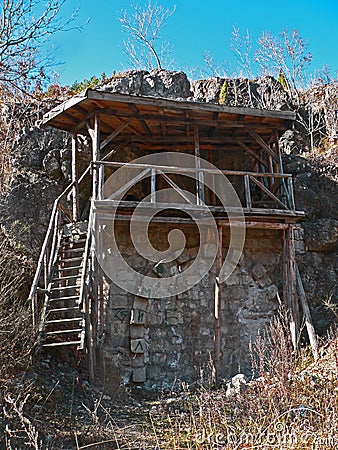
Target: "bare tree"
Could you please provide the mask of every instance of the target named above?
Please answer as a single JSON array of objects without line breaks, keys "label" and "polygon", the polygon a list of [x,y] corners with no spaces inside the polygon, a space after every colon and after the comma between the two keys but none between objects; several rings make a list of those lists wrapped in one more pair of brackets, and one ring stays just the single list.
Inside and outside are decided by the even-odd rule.
[{"label": "bare tree", "polygon": [[259,46],[254,57],[262,69],[264,75],[269,74],[277,77],[280,70],[284,73],[291,90],[298,96],[298,89],[304,87],[305,77],[305,71],[309,65],[312,59],[312,55],[308,50],[308,44],[296,30],[289,31],[285,29],[277,37],[266,31],[262,33],[258,41]]},{"label": "bare tree", "polygon": [[252,50],[252,42],[251,35],[247,29],[244,35],[241,34],[240,28],[233,26],[230,41],[230,48],[236,58],[240,70],[236,70],[238,76],[250,78],[253,76],[252,63],[253,63]]},{"label": "bare tree", "polygon": [[150,70],[156,67],[162,69],[164,66],[168,68],[174,63],[171,57],[172,49],[170,42],[162,40],[161,32],[165,26],[168,19],[174,14],[176,7],[172,9],[166,9],[162,6],[157,4],[157,2],[153,3],[149,0],[146,6],[132,5],[128,10],[124,10],[119,20],[124,30],[129,35],[128,39],[124,42],[124,52],[128,55],[130,62],[135,68],[140,69],[144,68]]},{"label": "bare tree", "polygon": [[0,6],[0,81],[2,88],[15,88],[28,91],[31,86],[32,81],[40,80],[44,78],[46,74],[46,68],[51,61],[46,58],[42,57],[40,51],[42,47],[51,36],[60,31],[69,30],[72,22],[76,13],[75,11],[69,18],[63,19],[61,15],[61,10],[67,0],[3,0]]}]

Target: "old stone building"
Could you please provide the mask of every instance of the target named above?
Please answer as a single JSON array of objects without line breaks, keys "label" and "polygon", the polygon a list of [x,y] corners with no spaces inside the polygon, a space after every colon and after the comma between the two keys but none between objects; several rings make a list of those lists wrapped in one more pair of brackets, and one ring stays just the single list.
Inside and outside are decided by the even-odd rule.
[{"label": "old stone building", "polygon": [[[291,175],[284,173],[279,142],[280,135],[293,124],[295,114],[289,111],[229,106],[196,100],[185,77],[167,72],[162,77],[144,73],[112,80],[110,86],[86,91],[45,114],[44,124],[69,132],[72,137],[71,183],[55,202],[30,296],[37,324],[39,305],[43,302],[40,337],[43,347],[76,346],[87,353],[91,377],[118,372],[123,383],[137,383],[153,389],[170,388],[183,382],[192,383],[204,377],[211,377],[216,381],[239,372],[250,373],[249,343],[267,325],[281,304],[288,310],[292,340],[296,347],[298,341],[300,316],[297,294],[298,290],[311,341],[315,348],[311,318],[306,307],[295,257],[296,247],[302,245],[297,221],[305,215],[295,207]],[[84,137],[91,145],[92,155],[88,168],[79,174],[79,149]]]}]

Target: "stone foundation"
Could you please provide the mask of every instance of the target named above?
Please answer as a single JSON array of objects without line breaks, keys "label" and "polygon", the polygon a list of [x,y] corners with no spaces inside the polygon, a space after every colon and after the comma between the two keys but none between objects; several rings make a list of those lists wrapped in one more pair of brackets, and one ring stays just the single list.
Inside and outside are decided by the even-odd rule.
[{"label": "stone foundation", "polygon": [[[214,342],[214,285],[215,275],[214,268],[194,287],[175,297],[162,299],[142,298],[126,292],[106,280],[105,331],[102,346],[103,360],[107,370],[111,367],[117,367],[123,384],[138,383],[153,390],[177,388],[181,382],[192,384],[202,377],[206,378],[210,376]],[[221,376],[225,379],[239,372],[249,374],[251,366],[249,351],[249,343],[269,322],[278,308],[278,296],[281,296],[281,232],[269,230],[255,230],[249,229],[247,234],[244,252],[239,264],[233,273],[222,286],[221,351]],[[129,224],[119,224],[116,231],[121,252],[130,266],[143,273],[152,273],[154,277],[159,276],[149,263],[139,256],[134,249],[129,236]],[[191,227],[182,227],[187,239],[186,249],[179,259],[168,265],[163,265],[161,276],[169,269],[184,270],[194,259],[199,242],[198,236]],[[167,238],[169,230],[180,227],[172,225],[151,225],[148,237],[156,248],[161,249],[168,247]],[[226,246],[229,236],[229,230],[224,228],[223,240]],[[228,249],[224,247],[224,257]]]}]

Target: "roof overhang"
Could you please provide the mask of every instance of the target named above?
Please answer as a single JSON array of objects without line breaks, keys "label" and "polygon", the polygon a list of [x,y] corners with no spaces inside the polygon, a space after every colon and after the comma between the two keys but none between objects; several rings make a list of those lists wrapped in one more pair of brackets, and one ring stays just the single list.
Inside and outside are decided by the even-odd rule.
[{"label": "roof overhang", "polygon": [[281,133],[290,127],[295,118],[295,113],[290,111],[270,110],[228,106],[184,100],[175,100],[156,97],[146,97],[88,89],[53,109],[43,116],[43,124],[52,126],[67,131],[88,134],[88,126],[92,128],[95,115],[100,114],[100,131],[102,135],[109,135],[115,131],[121,129],[118,135],[118,140],[126,142],[133,142],[140,145],[146,141],[148,145],[159,146],[165,144],[174,145],[188,144],[194,137],[194,126],[198,126],[201,144],[218,145],[230,143],[236,144],[236,141],[253,141],[248,133],[249,129],[268,139],[274,132]]}]

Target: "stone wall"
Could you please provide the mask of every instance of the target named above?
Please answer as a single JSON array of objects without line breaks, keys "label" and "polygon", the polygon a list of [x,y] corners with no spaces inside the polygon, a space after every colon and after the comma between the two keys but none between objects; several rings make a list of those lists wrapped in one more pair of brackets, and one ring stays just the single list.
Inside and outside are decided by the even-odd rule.
[{"label": "stone wall", "polygon": [[[140,383],[150,389],[169,389],[179,386],[181,382],[192,384],[201,378],[208,379],[211,373],[211,363],[214,341],[214,267],[197,285],[176,297],[161,299],[145,299],[126,292],[107,280],[105,332],[101,350],[107,374],[113,368],[117,367],[123,383]],[[239,265],[222,287],[221,376],[227,378],[240,371],[249,374],[251,366],[249,351],[249,343],[269,322],[278,308],[278,295],[281,295],[281,286],[277,284],[281,278],[281,237],[279,231],[248,230],[244,252]],[[129,237],[128,224],[120,225],[116,228],[116,235],[123,255],[130,266],[143,273],[152,273],[154,277],[159,276],[149,263],[136,254]],[[187,236],[186,250],[183,257],[171,264],[171,271],[174,264],[179,270],[184,270],[194,259],[199,241],[198,236],[192,228],[185,226],[182,230]],[[151,225],[149,235],[154,246],[159,249],[167,246],[167,235],[173,225]],[[227,243],[229,230],[225,228],[223,240]],[[161,273],[165,272],[169,267],[162,267]],[[223,248],[224,257],[228,248]]]}]

